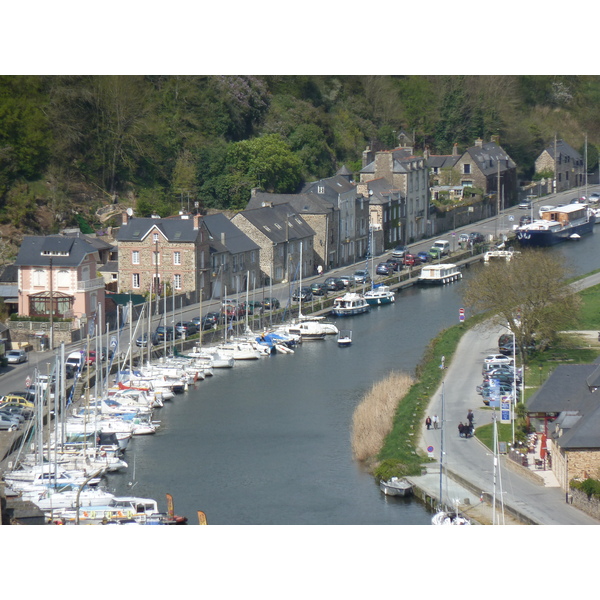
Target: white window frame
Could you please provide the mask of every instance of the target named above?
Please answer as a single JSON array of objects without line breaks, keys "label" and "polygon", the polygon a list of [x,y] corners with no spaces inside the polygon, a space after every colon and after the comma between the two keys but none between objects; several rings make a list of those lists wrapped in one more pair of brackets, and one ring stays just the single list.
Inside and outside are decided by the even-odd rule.
[{"label": "white window frame", "polygon": [[132,264],[137,265],[141,264],[140,263],[140,254],[139,250],[133,250],[132,253]]},{"label": "white window frame", "polygon": [[174,285],[175,289],[180,290],[182,289],[182,278],[181,274],[174,274]]},{"label": "white window frame", "polygon": [[174,251],[173,254],[173,264],[176,265],[181,265],[181,252],[179,251]]},{"label": "white window frame", "polygon": [[140,278],[140,274],[138,273],[133,273],[132,276],[132,288],[135,289],[139,289],[141,283]]}]

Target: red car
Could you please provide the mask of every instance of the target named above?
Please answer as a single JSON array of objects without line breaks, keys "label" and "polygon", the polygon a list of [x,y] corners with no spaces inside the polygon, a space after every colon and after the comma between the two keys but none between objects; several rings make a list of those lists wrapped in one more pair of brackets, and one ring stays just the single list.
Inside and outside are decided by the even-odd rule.
[{"label": "red car", "polygon": [[92,365],[96,363],[96,351],[89,351],[87,355],[86,362],[87,365]]},{"label": "red car", "polygon": [[415,266],[420,265],[422,261],[421,260],[417,255],[410,254],[406,254],[403,260],[403,264],[406,266]]}]

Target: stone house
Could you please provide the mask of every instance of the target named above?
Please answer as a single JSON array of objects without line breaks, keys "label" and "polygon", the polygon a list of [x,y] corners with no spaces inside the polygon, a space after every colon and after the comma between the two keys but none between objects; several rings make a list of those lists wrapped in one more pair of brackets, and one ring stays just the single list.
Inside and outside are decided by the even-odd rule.
[{"label": "stone house", "polygon": [[399,190],[392,187],[384,177],[357,184],[358,193],[369,200],[369,220],[372,236],[371,243],[374,255],[379,255],[387,249],[392,248],[401,243],[406,245],[407,241],[401,234],[406,232],[407,211],[406,206],[406,199]]},{"label": "stone house", "polygon": [[351,173],[343,166],[334,176],[316,181],[307,183],[302,189],[302,193],[315,195],[332,206],[337,213],[337,223],[338,231],[331,237],[338,242],[329,246],[328,262],[324,263],[328,268],[332,268],[354,263],[363,258],[366,254],[369,242],[369,213],[368,198],[361,195],[351,177]]},{"label": "stone house", "polygon": [[585,167],[583,158],[580,153],[573,149],[568,143],[562,140],[556,140],[541,152],[535,162],[535,173],[552,172],[555,180],[556,192],[568,190],[574,187],[580,186],[585,183]]},{"label": "stone house", "polygon": [[317,194],[274,194],[253,190],[251,198],[246,208],[248,210],[271,206],[286,204],[290,206],[293,213],[301,216],[315,233],[313,243],[313,264],[322,266],[327,270],[338,266],[339,248],[339,210],[330,202]]},{"label": "stone house", "polygon": [[575,478],[583,479],[588,478],[600,479],[600,405],[596,391],[600,386],[600,366],[594,365],[558,365],[542,386],[527,402],[527,415],[542,436],[542,449],[545,446],[551,458],[551,468],[562,488],[567,491],[569,481]]},{"label": "stone house", "polygon": [[270,281],[277,283],[298,280],[301,272],[302,277],[313,275],[316,268],[314,260],[314,231],[301,215],[296,213],[291,205],[285,204],[266,205],[253,209],[247,209],[236,214],[231,220],[234,225],[260,247],[260,268],[262,275],[262,281],[266,286]]},{"label": "stone house", "polygon": [[262,275],[260,267],[260,247],[230,221],[224,213],[216,213],[211,215],[206,215],[203,220],[207,230],[210,256],[210,273],[209,298],[221,297],[229,293],[236,293],[257,287],[262,286]]},{"label": "stone house", "polygon": [[420,157],[412,155],[412,148],[400,148],[389,151],[381,151],[373,153],[369,147],[363,153],[363,167],[360,172],[360,183],[366,183],[372,180],[382,178],[386,179],[392,189],[398,190],[405,199],[406,205],[406,216],[404,222],[401,222],[401,230],[399,234],[399,239],[408,243],[425,237],[430,233],[428,225],[429,221],[429,179],[424,157]]},{"label": "stone house", "polygon": [[98,250],[82,238],[57,235],[48,236],[25,236],[15,262],[18,269],[18,313],[23,316],[51,316],[61,318],[73,318],[74,328],[78,328],[81,321],[85,321],[95,316],[99,307],[104,305],[105,293],[104,279],[97,272],[99,260]]},{"label": "stone house", "polygon": [[177,293],[193,292],[197,290],[203,290],[203,298],[208,298],[210,265],[209,254],[209,236],[201,215],[182,215],[170,218],[135,218],[124,212],[122,225],[117,234],[119,272],[118,285],[119,292],[130,292],[141,294],[152,291],[162,294],[166,286],[173,287]]}]

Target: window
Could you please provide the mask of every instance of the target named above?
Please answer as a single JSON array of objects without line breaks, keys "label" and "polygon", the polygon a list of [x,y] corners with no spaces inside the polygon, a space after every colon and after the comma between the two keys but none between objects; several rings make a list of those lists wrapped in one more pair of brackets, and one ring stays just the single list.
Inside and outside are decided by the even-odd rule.
[{"label": "window", "polygon": [[132,276],[132,287],[135,289],[139,289],[140,287],[140,274],[138,273],[133,273]]},{"label": "window", "polygon": [[36,269],[33,271],[32,278],[33,286],[44,286],[45,284],[45,271],[41,269]]},{"label": "window", "polygon": [[56,280],[57,284],[57,287],[62,288],[69,288],[70,284],[70,271],[62,269],[58,271]]},{"label": "window", "polygon": [[159,235],[158,233],[154,233],[153,236],[153,243],[158,243],[159,241]]},{"label": "window", "polygon": [[471,166],[469,163],[465,163],[464,165],[463,163],[463,174],[470,174],[471,172]]},{"label": "window", "polygon": [[180,290],[181,288],[181,275],[179,274],[175,274],[174,277],[174,288]]},{"label": "window", "polygon": [[173,264],[176,265],[181,265],[181,252],[177,251],[176,250],[173,254]]},{"label": "window", "polygon": [[139,263],[140,265],[140,255],[139,251],[132,251],[132,264],[138,265]]}]

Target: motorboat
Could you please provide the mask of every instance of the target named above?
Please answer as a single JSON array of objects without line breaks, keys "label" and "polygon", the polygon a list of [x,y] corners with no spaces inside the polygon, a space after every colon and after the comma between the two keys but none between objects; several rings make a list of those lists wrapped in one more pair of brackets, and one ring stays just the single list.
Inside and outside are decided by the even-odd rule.
[{"label": "motorboat", "polygon": [[501,260],[508,262],[514,258],[514,256],[520,254],[511,249],[505,250],[497,249],[485,252],[483,259],[486,264],[492,261]]},{"label": "motorboat", "polygon": [[339,347],[346,347],[352,344],[352,330],[340,330],[337,341]]},{"label": "motorboat", "polygon": [[375,284],[372,289],[365,292],[364,297],[366,301],[369,305],[378,305],[389,304],[395,302],[395,294],[388,285],[380,284]]},{"label": "motorboat", "polygon": [[409,482],[404,479],[393,476],[388,481],[380,481],[380,489],[385,495],[396,496],[407,496],[412,495],[414,486]]},{"label": "motorboat", "polygon": [[338,317],[347,316],[351,316],[365,313],[370,310],[370,306],[367,302],[364,295],[352,292],[349,292],[335,299],[331,310],[331,314]]}]

